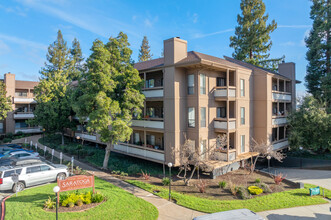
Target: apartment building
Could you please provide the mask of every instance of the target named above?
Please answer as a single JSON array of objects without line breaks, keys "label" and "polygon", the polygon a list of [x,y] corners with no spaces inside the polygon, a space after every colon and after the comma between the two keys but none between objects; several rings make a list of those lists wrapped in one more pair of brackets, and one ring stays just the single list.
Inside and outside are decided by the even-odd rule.
[{"label": "apartment building", "polygon": [[[140,75],[145,81],[143,92],[146,98],[142,118],[132,120],[133,133],[130,140],[126,143],[115,144],[113,151],[132,156],[160,163],[172,162],[175,166],[179,165],[180,157],[179,158],[180,147],[188,139],[192,140],[195,149],[200,152],[208,152],[215,147],[220,155],[219,160],[213,160],[208,153],[203,155],[203,159],[210,165],[213,176],[221,175],[224,171],[224,167],[238,168],[240,163],[255,154],[249,150],[252,137],[257,141],[267,141],[273,144],[276,151],[288,147],[286,121],[286,114],[295,108],[295,63],[284,63],[280,64],[278,73],[261,68],[227,57],[223,59],[193,51],[187,52],[187,41],[177,38],[172,38],[164,41],[164,58],[155,59],[135,64],[135,68],[139,71]],[[74,135],[91,142],[101,143],[97,135],[83,133],[80,125]],[[218,137],[226,135],[226,146],[220,146]]]},{"label": "apartment building", "polygon": [[9,73],[5,73],[3,82],[4,82],[6,86],[7,96],[10,96],[12,99],[12,107],[13,111],[8,113],[7,117],[4,121],[0,121],[0,134],[13,133],[23,132],[24,133],[41,133],[41,128],[37,126],[38,127],[30,127],[26,122],[26,120],[34,118],[33,112],[36,107],[36,102],[34,99],[34,87],[38,85],[38,82],[28,81],[15,80],[15,74]]}]

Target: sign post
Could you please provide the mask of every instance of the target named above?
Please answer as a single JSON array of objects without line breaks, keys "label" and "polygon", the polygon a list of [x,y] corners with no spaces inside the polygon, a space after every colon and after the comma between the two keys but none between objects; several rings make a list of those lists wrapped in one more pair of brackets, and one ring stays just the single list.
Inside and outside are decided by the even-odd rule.
[{"label": "sign post", "polygon": [[16,189],[16,197],[17,195],[18,184],[17,184],[19,181],[19,174],[15,173],[14,172],[11,176],[13,182],[14,182]]},{"label": "sign post", "polygon": [[60,152],[60,164],[62,164],[62,156],[63,158],[62,152]]},{"label": "sign post", "polygon": [[31,140],[30,143],[30,150],[33,145],[33,142]]},{"label": "sign post", "polygon": [[36,152],[38,150],[38,146],[36,142],[35,144]]},{"label": "sign post", "polygon": [[46,160],[46,151],[47,147],[45,145],[44,147],[44,157]]},{"label": "sign post", "polygon": [[74,161],[74,157],[72,155],[71,162],[71,172],[72,170],[71,174],[73,175],[73,171]]},{"label": "sign post", "polygon": [[51,152],[52,156],[51,161],[53,162],[54,153],[54,149],[52,149],[52,154]]}]

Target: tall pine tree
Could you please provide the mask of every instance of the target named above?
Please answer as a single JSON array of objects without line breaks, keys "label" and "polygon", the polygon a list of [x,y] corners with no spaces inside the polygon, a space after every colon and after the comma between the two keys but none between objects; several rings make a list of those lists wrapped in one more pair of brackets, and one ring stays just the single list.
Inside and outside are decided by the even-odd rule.
[{"label": "tall pine tree", "polygon": [[82,52],[79,41],[75,38],[72,43],[72,47],[70,51],[71,66],[69,76],[70,80],[75,81],[73,80],[77,80],[80,78],[81,74],[84,70],[84,66],[83,63],[84,59],[82,55]]},{"label": "tall pine tree", "polygon": [[34,113],[35,115],[33,122],[44,127],[49,132],[62,132],[62,144],[64,144],[64,128],[70,128],[71,124],[69,117],[71,114],[71,107],[69,99],[68,90],[70,81],[69,72],[71,61],[69,55],[70,52],[60,30],[58,30],[57,40],[48,47],[48,52],[46,56],[48,62],[45,63],[45,67],[40,72],[41,76],[39,85],[35,89],[36,100],[38,104]]},{"label": "tall pine tree", "polygon": [[311,7],[310,17],[313,21],[313,26],[310,32],[308,37],[305,41],[308,48],[306,56],[308,63],[307,70],[307,74],[305,78],[308,91],[317,99],[321,99],[327,103],[329,109],[331,110],[331,66],[330,62],[331,50],[331,37],[330,33],[331,29],[331,0],[313,0],[313,4]]},{"label": "tall pine tree", "polygon": [[267,25],[268,14],[265,15],[265,5],[262,0],[242,0],[240,6],[242,11],[242,15],[238,15],[237,18],[238,25],[235,29],[235,36],[230,36],[230,47],[233,47],[235,51],[234,50],[233,57],[236,59],[240,60],[259,66],[269,69],[273,70],[277,70],[279,64],[284,58],[269,59],[270,54],[268,53],[270,50],[272,45],[272,41],[270,39],[270,33],[274,31],[277,27],[277,24],[273,19],[271,23]]},{"label": "tall pine tree", "polygon": [[7,94],[5,85],[1,80],[0,82],[0,121],[5,119],[7,117],[7,113],[11,111],[12,111],[12,107],[11,98],[6,96],[8,95]]},{"label": "tall pine tree", "polygon": [[132,132],[131,123],[133,113],[140,113],[143,106],[144,96],[141,92],[143,82],[139,75],[138,71],[134,69],[131,57],[132,52],[130,48],[126,34],[120,32],[116,38],[110,38],[108,43],[105,45],[99,40],[95,40],[91,49],[92,53],[87,61],[88,72],[84,73],[75,91],[73,108],[80,120],[88,119],[87,128],[88,132],[96,132],[100,135],[100,139],[107,144],[105,151],[105,156],[103,164],[103,168],[107,168],[111,150],[114,144],[128,140]]},{"label": "tall pine tree", "polygon": [[141,47],[139,51],[138,60],[138,62],[141,62],[146,61],[151,59],[153,55],[152,56],[151,52],[148,39],[147,40],[147,36],[144,36],[144,37],[142,41]]}]

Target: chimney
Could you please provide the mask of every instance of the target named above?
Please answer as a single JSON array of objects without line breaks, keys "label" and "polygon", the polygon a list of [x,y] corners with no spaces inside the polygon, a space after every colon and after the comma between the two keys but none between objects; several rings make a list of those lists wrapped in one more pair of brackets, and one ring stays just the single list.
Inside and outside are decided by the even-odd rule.
[{"label": "chimney", "polygon": [[178,37],[174,37],[176,38],[172,38],[165,40],[164,41],[164,63],[165,65],[169,65],[174,64],[183,59],[187,57],[187,41],[183,40]]}]

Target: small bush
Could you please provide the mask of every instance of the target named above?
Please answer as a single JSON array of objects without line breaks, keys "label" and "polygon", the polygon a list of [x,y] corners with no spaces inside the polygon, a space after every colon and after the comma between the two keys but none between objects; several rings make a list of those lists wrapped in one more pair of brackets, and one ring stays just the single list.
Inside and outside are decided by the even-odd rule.
[{"label": "small bush", "polygon": [[276,185],[280,185],[282,181],[287,177],[285,176],[281,173],[278,174],[273,176],[272,176]]},{"label": "small bush", "polygon": [[121,171],[115,170],[114,170],[110,173],[118,175],[122,172]]},{"label": "small bush", "polygon": [[255,183],[261,183],[261,179],[259,178],[258,177],[255,181]]},{"label": "small bush", "polygon": [[24,138],[24,133],[21,131],[18,132],[14,135],[17,136],[23,136]]},{"label": "small bush", "polygon": [[10,132],[6,134],[6,138],[13,139],[14,138],[14,134]]},{"label": "small bush", "polygon": [[202,180],[200,180],[199,183],[196,184],[197,189],[198,188],[200,193],[205,193],[207,184],[206,181]]},{"label": "small bush", "polygon": [[44,203],[44,208],[51,209],[53,209],[55,207],[56,203],[57,202],[54,202],[49,196],[49,200],[48,198]]},{"label": "small bush", "polygon": [[83,205],[83,201],[80,199],[78,199],[75,204],[80,207],[81,206]]},{"label": "small bush", "polygon": [[104,200],[104,196],[99,193],[96,193],[92,195],[92,201],[91,199],[92,203],[99,203],[103,201]]},{"label": "small bush", "polygon": [[3,142],[5,143],[9,143],[13,140],[11,138],[7,138],[7,137],[3,139]]},{"label": "small bush", "polygon": [[144,173],[143,170],[141,170],[141,176],[142,176],[144,180],[149,180],[150,178],[150,174],[146,173],[148,172]]},{"label": "small bush", "polygon": [[269,186],[270,185],[268,185],[264,183],[260,183],[255,185],[259,187],[263,190],[263,192],[267,193],[271,193],[272,191]]},{"label": "small bush", "polygon": [[231,182],[229,182],[229,188],[232,195],[236,196],[238,191],[238,187],[236,187],[236,185]]},{"label": "small bush", "polygon": [[258,195],[264,192],[263,191],[261,188],[260,188],[256,186],[250,186],[249,185],[248,190],[251,195]]},{"label": "small bush", "polygon": [[226,181],[222,181],[218,183],[219,187],[223,189],[225,188],[227,184]]},{"label": "small bush", "polygon": [[121,171],[120,176],[128,176],[128,173],[122,172]]},{"label": "small bush", "polygon": [[252,197],[247,189],[247,188],[242,187],[238,187],[238,194],[240,198],[245,200],[246,199],[251,199]]},{"label": "small bush", "polygon": [[69,208],[72,208],[76,205],[72,202],[70,202],[68,205]]},{"label": "small bush", "polygon": [[135,174],[139,173],[139,170],[141,170],[140,166],[136,164],[133,164],[129,166],[128,169],[127,168],[129,174]]},{"label": "small bush", "polygon": [[164,186],[168,186],[170,183],[170,179],[167,177],[166,177],[162,179],[162,183]]}]

